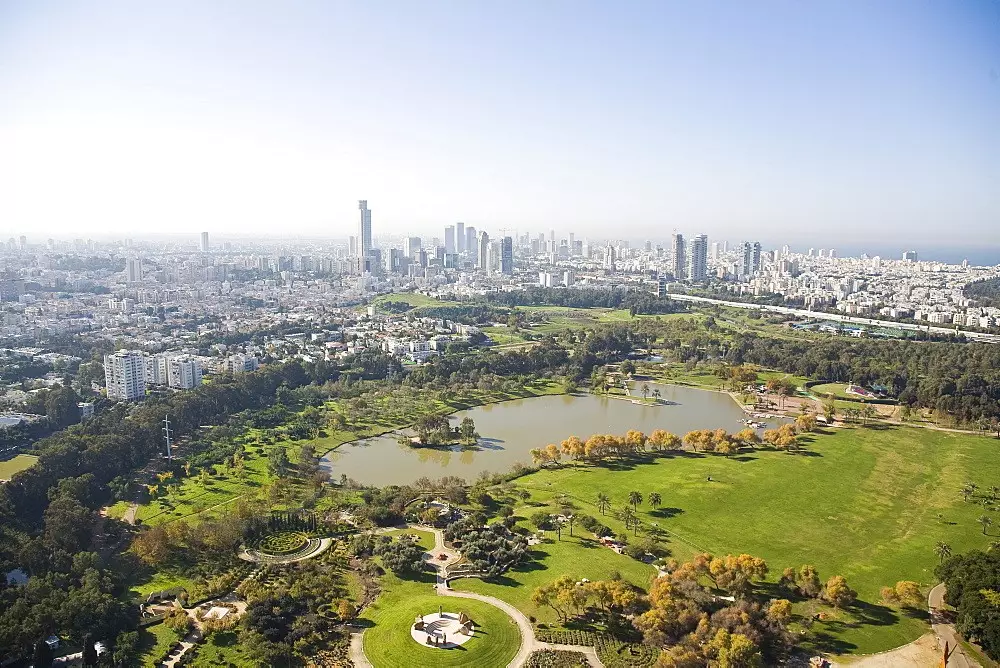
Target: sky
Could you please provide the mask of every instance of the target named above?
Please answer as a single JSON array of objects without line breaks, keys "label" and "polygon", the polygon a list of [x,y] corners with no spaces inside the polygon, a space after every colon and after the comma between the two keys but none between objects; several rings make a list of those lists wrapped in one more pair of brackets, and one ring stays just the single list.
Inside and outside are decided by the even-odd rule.
[{"label": "sky", "polygon": [[748,238],[813,245],[1000,245],[1000,0],[611,2],[579,0],[280,2],[174,0],[170,2],[6,0],[0,2],[0,236],[59,237],[209,233],[216,235],[341,236],[357,233],[357,200],[368,199],[375,234],[442,235],[443,226],[458,221],[497,233],[573,232],[594,238],[663,239],[674,231],[732,240]]}]

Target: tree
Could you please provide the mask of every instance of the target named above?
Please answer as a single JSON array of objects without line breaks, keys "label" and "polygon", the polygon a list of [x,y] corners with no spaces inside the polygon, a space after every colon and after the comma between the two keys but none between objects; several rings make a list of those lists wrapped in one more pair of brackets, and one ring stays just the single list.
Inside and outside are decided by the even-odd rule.
[{"label": "tree", "polygon": [[479,436],[479,435],[476,431],[474,420],[469,416],[464,416],[459,427],[459,432],[462,439],[465,443],[470,445],[476,442]]},{"label": "tree", "polygon": [[89,633],[84,635],[81,642],[82,648],[82,661],[84,668],[88,668],[96,666],[98,662],[98,657],[94,641],[91,635]]},{"label": "tree", "polygon": [[981,515],[978,520],[982,527],[983,534],[986,535],[988,527],[993,523],[991,518],[987,515]]},{"label": "tree", "polygon": [[662,499],[660,494],[656,492],[653,492],[648,495],[648,503],[654,510],[658,508],[662,503]]},{"label": "tree", "polygon": [[963,499],[967,502],[973,497],[978,487],[974,482],[968,482],[963,485],[962,490]]},{"label": "tree", "polygon": [[282,478],[287,473],[290,463],[285,447],[274,447],[269,449],[267,453],[268,467],[271,474]]},{"label": "tree", "polygon": [[818,597],[822,592],[822,588],[818,572],[814,566],[810,565],[803,565],[800,569],[796,577],[796,583],[800,593],[805,596],[810,597]]},{"label": "tree", "polygon": [[771,619],[783,625],[788,623],[791,619],[792,611],[791,602],[786,599],[775,599],[770,602],[767,611],[767,616]]},{"label": "tree", "polygon": [[857,596],[857,593],[849,587],[845,578],[838,575],[830,578],[826,584],[823,594],[824,599],[836,608],[840,608],[853,603]]},{"label": "tree", "polygon": [[811,432],[815,430],[816,426],[816,420],[815,415],[808,413],[797,417],[795,423],[796,428],[801,432]]},{"label": "tree", "polygon": [[938,541],[936,544],[934,549],[936,554],[939,558],[940,562],[943,563],[945,559],[951,556],[952,550],[950,546],[946,543]]},{"label": "tree", "polygon": [[50,668],[53,664],[53,654],[51,649],[46,641],[43,639],[35,643],[32,659],[32,664],[33,668]]},{"label": "tree", "polygon": [[837,410],[836,403],[833,397],[828,396],[823,401],[822,408],[824,416],[829,424],[831,424],[835,421],[837,414]]},{"label": "tree", "polygon": [[632,505],[634,510],[637,510],[637,506],[642,503],[643,499],[642,494],[637,491],[631,491],[628,496],[628,502]]},{"label": "tree", "polygon": [[597,506],[603,516],[606,512],[611,506],[611,502],[608,496],[604,492],[599,492],[597,496]]}]

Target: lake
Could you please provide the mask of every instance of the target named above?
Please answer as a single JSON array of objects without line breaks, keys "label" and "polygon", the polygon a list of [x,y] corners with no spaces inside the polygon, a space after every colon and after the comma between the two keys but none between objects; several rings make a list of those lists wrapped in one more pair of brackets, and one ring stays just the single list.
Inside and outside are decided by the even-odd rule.
[{"label": "lake", "polygon": [[585,439],[596,433],[623,434],[631,428],[648,433],[662,428],[681,436],[694,429],[721,428],[734,433],[743,428],[744,413],[727,394],[680,386],[647,383],[650,389],[659,389],[664,403],[657,405],[639,405],[626,400],[586,394],[546,396],[486,405],[451,414],[453,426],[468,414],[474,420],[480,437],[478,446],[469,447],[414,447],[399,444],[394,433],[344,444],[323,457],[322,464],[335,480],[343,474],[363,484],[378,486],[411,483],[423,476],[433,479],[445,476],[458,476],[471,483],[484,471],[492,473],[509,471],[516,462],[531,465],[530,449],[558,443],[572,435]]}]

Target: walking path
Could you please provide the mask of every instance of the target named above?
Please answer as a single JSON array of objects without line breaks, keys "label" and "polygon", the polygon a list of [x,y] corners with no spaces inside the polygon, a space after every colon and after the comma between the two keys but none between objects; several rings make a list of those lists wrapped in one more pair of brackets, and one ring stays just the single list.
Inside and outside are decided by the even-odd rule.
[{"label": "walking path", "polygon": [[928,605],[930,611],[932,629],[937,637],[939,646],[942,653],[946,644],[951,654],[947,661],[948,668],[979,668],[979,663],[973,660],[966,655],[959,641],[959,636],[954,626],[951,622],[952,613],[946,609],[944,599],[946,589],[944,583],[939,583],[929,592]]},{"label": "walking path", "polygon": [[[407,528],[433,533],[435,540],[435,545],[428,562],[437,570],[436,593],[442,596],[478,600],[493,606],[505,612],[518,626],[521,636],[521,645],[517,654],[508,665],[508,668],[519,668],[524,666],[532,652],[542,650],[567,651],[577,652],[585,655],[590,666],[594,668],[603,668],[603,664],[599,658],[594,648],[589,646],[554,644],[539,641],[535,636],[533,628],[527,617],[515,607],[497,598],[470,592],[455,591],[450,588],[446,577],[447,567],[459,560],[461,556],[458,552],[446,546],[442,530],[424,525],[408,524]],[[363,632],[351,635],[350,656],[355,665],[364,668],[373,666],[363,654]],[[447,556],[444,560],[437,559],[440,554]]]}]

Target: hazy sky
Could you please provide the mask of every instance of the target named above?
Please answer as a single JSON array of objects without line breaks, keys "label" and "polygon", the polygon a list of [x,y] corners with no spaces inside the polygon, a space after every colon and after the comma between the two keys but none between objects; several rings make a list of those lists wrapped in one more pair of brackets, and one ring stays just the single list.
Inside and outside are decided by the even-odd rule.
[{"label": "hazy sky", "polygon": [[193,232],[337,236],[355,233],[358,198],[369,200],[375,233],[441,234],[442,225],[459,221],[493,231],[571,231],[596,237],[664,238],[673,230],[734,239],[745,237],[846,245],[860,240],[1000,244],[1000,1],[988,0],[686,2],[483,1],[227,2],[212,0],[152,2],[0,0],[0,236],[36,236]]}]

